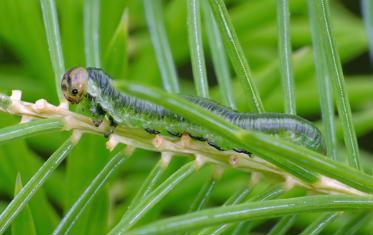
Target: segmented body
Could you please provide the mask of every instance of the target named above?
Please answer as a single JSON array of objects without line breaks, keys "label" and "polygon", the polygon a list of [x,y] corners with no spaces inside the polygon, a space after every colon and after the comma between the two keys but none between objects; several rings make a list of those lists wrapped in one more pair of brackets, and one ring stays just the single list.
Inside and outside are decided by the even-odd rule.
[{"label": "segmented body", "polygon": [[[211,133],[206,129],[162,107],[140,99],[121,93],[112,86],[110,76],[106,74],[103,70],[95,68],[87,68],[88,74],[88,78],[87,97],[96,104],[117,124],[124,124],[130,127],[138,128],[142,128],[151,133],[167,133],[178,136],[186,132],[195,139],[204,140],[208,141],[211,145],[221,150],[234,149],[234,144],[225,142],[223,137]],[[319,130],[310,122],[298,116],[279,113],[265,113],[261,114],[251,113],[243,113],[235,111],[210,100],[198,97],[186,96],[182,97],[218,115],[228,121],[244,129],[253,130],[276,135],[282,136],[295,143],[320,152],[324,152],[322,136]],[[236,149],[239,152],[247,152],[244,150]]]}]

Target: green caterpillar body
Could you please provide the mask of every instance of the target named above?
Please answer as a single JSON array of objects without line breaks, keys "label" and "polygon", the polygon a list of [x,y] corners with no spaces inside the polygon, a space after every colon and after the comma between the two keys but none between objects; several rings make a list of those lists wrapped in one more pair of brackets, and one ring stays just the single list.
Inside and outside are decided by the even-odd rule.
[{"label": "green caterpillar body", "polygon": [[[142,128],[153,134],[163,134],[168,133],[176,136],[180,136],[184,133],[188,133],[191,137],[203,141],[208,141],[209,144],[220,150],[227,150],[232,149],[238,152],[248,153],[247,151],[235,148],[234,143],[227,143],[222,136],[218,136],[212,133],[205,128],[196,124],[191,121],[164,108],[144,100],[139,99],[118,91],[112,86],[110,76],[100,69],[94,68],[73,68],[65,74],[61,85],[66,98],[73,103],[78,103],[83,99],[88,99],[92,113],[96,118],[96,123],[99,124],[105,114],[112,120],[113,124],[124,124],[130,127],[137,128]],[[253,113],[241,113],[219,104],[211,100],[199,97],[185,96],[181,96],[186,99],[218,115],[228,121],[244,129],[253,130],[265,133],[282,136],[292,142],[306,147],[315,151],[324,152],[324,147],[321,133],[312,123],[298,116],[278,113],[265,113],[261,114]]]}]

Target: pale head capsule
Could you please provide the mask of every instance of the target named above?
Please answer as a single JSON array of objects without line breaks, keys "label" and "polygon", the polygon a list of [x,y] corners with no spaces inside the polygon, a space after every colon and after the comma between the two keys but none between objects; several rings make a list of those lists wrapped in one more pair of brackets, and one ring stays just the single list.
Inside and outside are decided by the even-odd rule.
[{"label": "pale head capsule", "polygon": [[61,88],[65,97],[70,103],[77,104],[83,99],[87,92],[88,80],[89,73],[88,72],[85,68],[77,67],[78,68],[73,68],[68,71],[65,73],[61,82]]}]

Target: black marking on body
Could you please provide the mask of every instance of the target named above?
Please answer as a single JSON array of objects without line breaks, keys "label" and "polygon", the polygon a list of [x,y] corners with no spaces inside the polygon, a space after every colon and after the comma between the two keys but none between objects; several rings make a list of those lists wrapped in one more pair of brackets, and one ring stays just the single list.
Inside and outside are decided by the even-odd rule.
[{"label": "black marking on body", "polygon": [[150,128],[145,128],[145,131],[149,133],[150,134],[160,134],[160,131],[155,130]]},{"label": "black marking on body", "polygon": [[183,135],[181,133],[171,132],[173,131],[168,131],[166,132],[173,136],[177,137],[181,137]]},{"label": "black marking on body", "polygon": [[110,123],[110,128],[108,132],[103,135],[107,138],[109,138],[112,133],[113,133],[115,129],[118,125],[119,124],[115,122],[112,116],[108,115],[109,125]]},{"label": "black marking on body", "polygon": [[207,138],[199,136],[195,136],[191,134],[189,134],[190,137],[199,141],[206,141],[207,139]]},{"label": "black marking on body", "polygon": [[252,157],[252,153],[243,149],[239,149],[235,148],[232,150],[238,153],[241,153],[246,154],[251,157]]},{"label": "black marking on body", "polygon": [[207,141],[209,145],[220,151],[226,151],[224,149],[212,142],[208,140],[209,141]]}]

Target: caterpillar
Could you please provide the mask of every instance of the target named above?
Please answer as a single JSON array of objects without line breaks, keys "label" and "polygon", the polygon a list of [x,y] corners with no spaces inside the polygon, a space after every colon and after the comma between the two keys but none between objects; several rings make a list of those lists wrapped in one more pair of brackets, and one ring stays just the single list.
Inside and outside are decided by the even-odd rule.
[{"label": "caterpillar", "polygon": [[[141,128],[152,134],[158,134],[180,136],[184,133],[188,134],[193,138],[202,141],[206,141],[212,146],[219,150],[232,150],[242,153],[250,154],[248,151],[236,148],[233,143],[227,143],[222,136],[218,136],[212,133],[202,126],[195,124],[192,120],[188,120],[184,117],[162,107],[118,91],[112,86],[111,77],[101,69],[97,68],[86,68],[79,67],[71,69],[64,74],[61,83],[61,89],[66,99],[73,104],[77,104],[83,101],[88,101],[88,105],[92,116],[93,123],[98,127],[102,122],[106,114],[113,127],[123,124],[133,128]],[[219,116],[237,126],[244,129],[252,130],[274,135],[279,135],[296,144],[301,145],[315,151],[324,153],[325,150],[321,133],[311,122],[295,115],[280,113],[255,113],[239,112],[224,106],[216,102],[205,98],[189,96],[182,96],[182,97]]]}]

